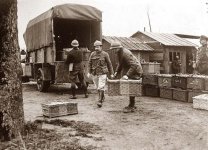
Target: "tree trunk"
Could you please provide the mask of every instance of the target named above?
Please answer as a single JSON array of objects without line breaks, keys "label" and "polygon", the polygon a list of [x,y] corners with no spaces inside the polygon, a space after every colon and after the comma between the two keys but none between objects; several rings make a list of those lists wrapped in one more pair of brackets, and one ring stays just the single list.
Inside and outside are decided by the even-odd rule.
[{"label": "tree trunk", "polygon": [[22,91],[21,78],[22,70],[20,62],[20,54],[18,42],[17,21],[17,0],[0,0],[0,140],[8,140],[12,137],[16,136],[23,131],[24,123],[23,100],[22,95]]}]

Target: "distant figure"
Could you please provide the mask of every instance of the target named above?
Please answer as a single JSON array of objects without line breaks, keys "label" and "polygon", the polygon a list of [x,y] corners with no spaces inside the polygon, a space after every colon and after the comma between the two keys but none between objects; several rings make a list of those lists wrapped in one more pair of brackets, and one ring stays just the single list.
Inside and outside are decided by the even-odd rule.
[{"label": "distant figure", "polygon": [[208,75],[208,46],[207,48],[208,37],[207,37],[203,35],[200,38],[200,42],[202,46],[199,49],[197,53],[196,65],[196,69],[198,73]]},{"label": "distant figure", "polygon": [[177,54],[175,58],[172,62],[172,73],[175,74],[181,73],[181,63],[180,59],[178,55]]},{"label": "distant figure", "polygon": [[[132,53],[131,51],[123,47],[120,42],[117,41],[112,43],[110,49],[115,49],[116,52],[118,57],[119,63],[116,69],[114,76],[116,77],[120,74],[122,77],[121,79],[127,80],[130,79],[140,79],[141,76],[143,72],[140,62]],[[125,113],[134,112],[136,108],[135,105],[135,96],[130,96],[129,99],[129,104],[128,106],[124,108],[123,112]]]},{"label": "distant figure", "polygon": [[89,60],[89,72],[88,77],[91,76],[98,92],[99,97],[98,100],[97,106],[100,107],[102,107],[102,104],[105,98],[104,91],[105,91],[105,87],[107,80],[107,74],[110,73],[112,79],[113,77],[113,69],[112,64],[110,60],[109,55],[108,53],[102,50],[102,44],[101,42],[96,40],[94,43],[94,45],[95,51],[91,53]]},{"label": "distant figure", "polygon": [[77,78],[77,76],[79,80],[83,87],[84,93],[86,98],[88,97],[87,88],[87,87],[84,76],[84,68],[82,62],[82,56],[83,54],[81,50],[79,50],[78,45],[79,47],[79,42],[77,40],[73,40],[71,43],[72,48],[73,47],[71,51],[68,52],[67,58],[65,62],[69,65],[69,69],[70,73],[69,76],[71,84],[71,87],[72,95],[71,99],[76,99],[76,85],[75,85]]}]

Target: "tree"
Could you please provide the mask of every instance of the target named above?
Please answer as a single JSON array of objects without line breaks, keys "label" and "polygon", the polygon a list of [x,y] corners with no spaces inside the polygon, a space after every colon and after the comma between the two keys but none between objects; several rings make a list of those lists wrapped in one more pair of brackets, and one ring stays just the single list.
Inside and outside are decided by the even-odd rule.
[{"label": "tree", "polygon": [[22,71],[20,61],[20,53],[18,41],[17,18],[17,0],[0,0],[0,140],[5,139],[3,140],[8,140],[12,137],[16,137],[18,135],[23,131],[24,121],[23,103],[22,92],[21,77]]}]

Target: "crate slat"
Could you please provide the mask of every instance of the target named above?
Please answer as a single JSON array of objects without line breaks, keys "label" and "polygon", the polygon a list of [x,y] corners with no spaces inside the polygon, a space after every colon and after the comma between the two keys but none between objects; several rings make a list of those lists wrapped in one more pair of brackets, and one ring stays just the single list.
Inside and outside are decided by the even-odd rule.
[{"label": "crate slat", "polygon": [[140,80],[121,80],[120,83],[120,94],[123,95],[136,96],[140,96],[144,95],[142,93],[142,85]]},{"label": "crate slat", "polygon": [[111,96],[120,96],[121,95],[120,92],[120,80],[108,80],[108,95]]},{"label": "crate slat", "polygon": [[189,89],[200,90],[204,90],[205,84],[205,79],[203,78],[197,78],[193,76],[194,77],[188,77],[187,80],[187,88]]},{"label": "crate slat", "polygon": [[186,90],[178,89],[174,88],[173,91],[173,99],[176,100],[186,102],[188,101],[188,91]]},{"label": "crate slat", "polygon": [[143,85],[144,93],[145,96],[155,97],[159,97],[160,95],[160,90],[158,86],[154,85]]},{"label": "crate slat", "polygon": [[173,89],[171,88],[160,88],[160,97],[163,98],[169,99],[173,99]]},{"label": "crate slat", "polygon": [[142,84],[149,85],[158,85],[158,76],[155,74],[143,74],[142,79]]}]

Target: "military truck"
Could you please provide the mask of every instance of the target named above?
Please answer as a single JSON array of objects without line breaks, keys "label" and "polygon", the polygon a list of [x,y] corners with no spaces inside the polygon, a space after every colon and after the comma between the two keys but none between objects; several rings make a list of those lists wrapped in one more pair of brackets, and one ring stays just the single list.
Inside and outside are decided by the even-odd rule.
[{"label": "military truck", "polygon": [[26,49],[27,53],[25,67],[25,76],[35,79],[37,82],[37,87],[39,91],[43,92],[47,90],[51,84],[58,83],[66,83],[70,82],[68,77],[69,73],[68,66],[64,63],[67,56],[67,52],[70,50],[71,45],[71,41],[75,39],[79,41],[79,48],[83,50],[83,63],[85,70],[85,77],[87,73],[87,66],[90,53],[93,49],[93,41],[102,39],[102,12],[94,7],[86,5],[72,4],[64,4],[62,5],[58,5],[54,7],[33,19],[29,21],[25,32],[23,36],[26,44]]}]

